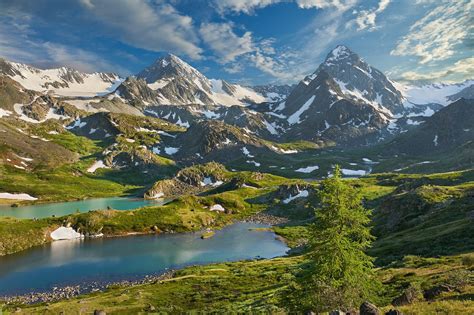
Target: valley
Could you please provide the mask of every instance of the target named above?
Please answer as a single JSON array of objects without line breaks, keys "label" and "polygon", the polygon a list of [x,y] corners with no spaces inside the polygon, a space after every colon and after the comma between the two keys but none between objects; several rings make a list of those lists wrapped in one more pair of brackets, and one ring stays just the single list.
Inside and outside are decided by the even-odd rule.
[{"label": "valley", "polygon": [[91,313],[100,309],[119,314],[146,312],[285,312],[288,294],[310,258],[311,232],[325,179],[331,178],[340,167],[343,183],[360,192],[363,208],[370,210],[370,228],[375,240],[367,252],[374,260],[376,277],[382,283],[373,302],[386,312],[395,307],[405,314],[429,313],[469,313],[474,312],[472,266],[474,247],[474,101],[471,93],[474,80],[451,84],[405,85],[393,81],[346,46],[339,45],[329,52],[318,68],[295,85],[246,86],[209,78],[176,56],[169,53],[133,76],[123,78],[113,73],[83,73],[67,67],[45,70],[1,59],[0,68],[0,306],[8,312],[57,314],[62,312]]}]

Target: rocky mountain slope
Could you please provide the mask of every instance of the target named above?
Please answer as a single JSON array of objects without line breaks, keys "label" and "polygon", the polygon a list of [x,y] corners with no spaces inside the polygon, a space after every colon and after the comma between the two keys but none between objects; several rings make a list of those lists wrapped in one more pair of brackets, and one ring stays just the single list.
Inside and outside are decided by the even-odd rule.
[{"label": "rocky mountain slope", "polygon": [[113,73],[104,73],[100,72],[92,73],[84,73],[68,67],[64,67],[53,69],[40,69],[24,64],[12,62],[0,58],[0,74],[8,76],[21,84],[24,88],[45,93],[52,93],[59,96],[91,96],[102,95],[114,90],[118,86],[122,80],[119,76]]},{"label": "rocky mountain slope", "polygon": [[[226,106],[237,105],[244,105],[250,103],[259,103],[265,101],[264,97],[253,90],[239,85],[229,83],[223,80],[219,80],[209,79],[197,70],[173,54],[169,54],[164,57],[157,60],[151,65],[138,73],[134,82],[134,90],[130,92],[130,85],[125,84],[118,89],[119,95],[129,100],[139,98],[146,104],[151,102],[156,105],[184,105],[189,104],[212,105],[222,105]],[[146,85],[149,89],[144,89]]]},{"label": "rocky mountain slope", "polygon": [[398,152],[418,155],[423,154],[444,152],[455,149],[470,142],[474,142],[474,100],[460,99],[437,112],[418,127],[397,137],[392,141],[388,143],[388,150],[392,148]]},{"label": "rocky mountain slope", "polygon": [[354,143],[354,139],[365,142],[370,135],[377,133],[389,124],[395,112],[401,112],[403,108],[402,96],[385,76],[379,71],[371,67],[345,46],[339,46],[329,53],[324,63],[322,63],[314,73],[306,77],[295,87],[286,100],[274,105],[271,110],[280,120],[279,124],[285,131],[285,139],[297,138],[308,140],[314,140],[320,138],[327,138],[340,143]]},{"label": "rocky mountain slope", "polygon": [[289,84],[279,85],[272,84],[268,84],[266,85],[260,85],[252,86],[251,88],[258,93],[262,95],[270,102],[282,101],[283,100],[289,95],[294,88],[295,86],[294,84],[290,85]]},{"label": "rocky mountain slope", "polygon": [[[211,80],[176,56],[167,55],[142,71],[135,77],[126,78],[112,93],[86,98],[61,97],[47,92],[27,89],[18,81],[22,74],[27,81],[33,78],[25,76],[26,70],[37,74],[33,68],[23,67],[4,61],[0,78],[0,119],[41,126],[54,121],[59,127],[52,131],[67,130],[78,136],[101,142],[105,149],[95,159],[106,167],[119,169],[141,167],[143,171],[149,171],[148,165],[158,166],[175,163],[186,165],[216,160],[230,167],[270,171],[276,168],[290,172],[325,175],[332,170],[326,160],[323,167],[307,159],[320,154],[313,151],[335,146],[337,150],[350,150],[390,141],[385,152],[420,156],[417,152],[443,152],[462,147],[462,155],[468,156],[473,150],[468,140],[472,136],[470,127],[471,107],[458,105],[469,100],[461,100],[447,107],[447,102],[463,96],[471,98],[472,80],[460,84],[417,87],[402,86],[392,81],[345,46],[338,46],[328,54],[325,61],[310,75],[306,77],[295,86],[259,86],[254,90],[220,80]],[[69,83],[88,79],[75,71],[56,79]],[[421,94],[434,90],[431,99],[423,98]],[[365,168],[349,173],[365,174],[371,170]],[[282,97],[292,89],[284,100],[270,101]],[[44,88],[51,87],[48,83],[42,83]],[[463,165],[470,160],[463,158]]]}]

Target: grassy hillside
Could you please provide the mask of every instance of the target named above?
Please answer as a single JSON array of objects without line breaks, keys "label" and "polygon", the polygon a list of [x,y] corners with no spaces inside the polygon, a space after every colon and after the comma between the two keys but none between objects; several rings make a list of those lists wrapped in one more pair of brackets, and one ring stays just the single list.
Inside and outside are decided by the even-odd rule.
[{"label": "grassy hillside", "polygon": [[[104,210],[73,214],[55,219],[23,220],[15,220],[1,219],[3,223],[0,229],[0,256],[47,242],[48,238],[44,234],[45,229],[50,230],[58,226],[58,222],[69,222],[75,229],[85,233],[95,234],[100,231],[106,235],[123,235],[129,233],[145,233],[178,232],[197,230],[207,227],[219,227],[237,220],[243,219],[272,207],[274,203],[271,197],[272,193],[281,185],[287,182],[287,179],[270,175],[266,175],[244,172],[240,173],[233,173],[233,177],[239,177],[244,182],[259,188],[233,186],[230,181],[221,187],[213,188],[198,196],[192,195],[183,196],[163,206],[147,207],[131,211]],[[216,204],[220,204],[225,208],[225,212],[210,211],[210,207]],[[30,235],[39,236],[42,241],[31,241]],[[27,230],[30,232],[24,235],[17,231]]]},{"label": "grassy hillside", "polygon": [[[119,314],[131,314],[152,312],[165,313],[203,312],[232,313],[280,313],[284,311],[284,299],[287,286],[297,271],[299,266],[305,259],[304,255],[266,260],[257,260],[192,267],[175,272],[171,278],[153,283],[128,287],[112,287],[102,293],[94,293],[54,303],[26,306],[17,312],[21,314],[39,313],[44,314],[57,314],[63,312],[74,314],[91,313],[95,310],[104,310],[108,313]],[[394,308],[390,303],[408,288],[413,286],[416,298],[412,304],[398,307],[405,314],[468,314],[474,312],[474,303],[471,299],[474,288],[472,280],[461,277],[473,272],[472,255],[464,255],[426,259],[411,256],[406,258],[398,268],[377,269],[377,274],[384,284],[376,303],[386,311]],[[443,285],[453,289],[427,298],[422,296]],[[17,307],[9,304],[8,309],[13,310]]]}]

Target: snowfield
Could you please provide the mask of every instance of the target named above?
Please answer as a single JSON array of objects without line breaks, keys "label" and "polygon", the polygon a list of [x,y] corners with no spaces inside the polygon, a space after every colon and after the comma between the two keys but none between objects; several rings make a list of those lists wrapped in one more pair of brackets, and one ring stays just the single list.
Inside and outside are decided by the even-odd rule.
[{"label": "snowfield", "polygon": [[304,198],[308,197],[309,193],[308,190],[302,190],[298,192],[299,193],[293,196],[290,195],[290,196],[282,201],[285,204],[287,204],[294,200],[298,198]]},{"label": "snowfield", "polygon": [[25,193],[0,193],[0,199],[20,200],[34,201],[39,199],[37,198]]},{"label": "snowfield", "polygon": [[295,172],[306,173],[310,173],[314,171],[315,170],[319,169],[319,166],[308,166],[306,167],[297,169],[296,171],[295,169]]},{"label": "snowfield", "polygon": [[82,238],[84,236],[77,232],[71,227],[59,227],[59,228],[53,231],[50,235],[53,240],[68,240]]},{"label": "snowfield", "polygon": [[223,212],[225,211],[225,209],[222,205],[218,204],[214,204],[216,205],[211,206],[210,211],[214,211]]},{"label": "snowfield", "polygon": [[200,184],[202,187],[207,186],[211,186],[215,187],[219,186],[223,184],[223,181],[219,181],[219,180],[215,182],[214,183],[210,177],[205,177],[200,183]]},{"label": "snowfield", "polygon": [[[24,87],[31,90],[43,92],[54,92],[52,93],[59,96],[78,97],[90,97],[103,95],[114,91],[124,80],[115,74],[99,73],[82,73],[73,69],[64,67],[52,69],[40,69],[19,63],[9,62],[14,69],[21,73],[21,75],[9,76]],[[56,88],[51,85],[53,82],[60,83],[60,87]]]},{"label": "snowfield", "polygon": [[11,111],[5,110],[1,108],[0,109],[0,118],[3,117],[7,117],[11,115],[12,113]]},{"label": "snowfield", "polygon": [[165,147],[164,149],[165,153],[169,155],[173,155],[179,151],[179,148],[169,147]]},{"label": "snowfield", "polygon": [[91,166],[87,169],[87,172],[90,173],[94,173],[97,169],[102,168],[108,168],[110,167],[106,166],[102,160],[98,160]]},{"label": "snowfield", "polygon": [[307,110],[308,110],[310,106],[313,102],[315,98],[315,95],[314,95],[308,99],[297,111],[290,116],[287,120],[290,125],[297,124],[301,122],[300,119],[301,114]]},{"label": "snowfield", "polygon": [[342,174],[348,176],[363,176],[367,174],[368,173],[364,170],[357,170],[345,169],[341,169]]},{"label": "snowfield", "polygon": [[454,101],[448,100],[448,97],[455,94],[459,92],[463,89],[473,84],[474,84],[474,80],[466,80],[465,82],[456,84],[433,84],[421,86],[416,86],[406,85],[406,86],[399,84],[396,85],[397,89],[402,93],[408,103],[404,106],[409,107],[413,104],[428,104],[432,103],[439,104],[445,106],[449,104]]}]

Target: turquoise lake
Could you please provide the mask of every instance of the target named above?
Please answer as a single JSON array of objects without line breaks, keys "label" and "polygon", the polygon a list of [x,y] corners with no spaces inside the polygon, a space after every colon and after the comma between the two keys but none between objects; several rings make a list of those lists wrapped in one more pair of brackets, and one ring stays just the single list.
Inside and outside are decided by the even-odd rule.
[{"label": "turquoise lake", "polygon": [[250,229],[266,225],[239,222],[217,231],[214,237],[204,240],[200,238],[201,233],[192,233],[161,235],[147,235],[109,238],[57,241],[15,254],[0,257],[0,296],[50,290],[54,287],[85,284],[93,282],[111,282],[137,279],[150,274],[159,274],[169,269],[180,268],[190,265],[258,258],[271,258],[284,255],[289,248],[270,231],[256,231]]},{"label": "turquoise lake", "polygon": [[107,209],[107,207],[117,210],[129,210],[147,206],[157,205],[161,205],[166,201],[160,200],[148,200],[137,198],[111,197],[113,198],[104,198],[88,199],[77,201],[64,202],[28,205],[16,207],[11,207],[7,205],[0,205],[0,216],[7,216],[19,218],[41,218],[53,216],[58,217],[77,212],[77,211],[84,212],[94,210]]}]

